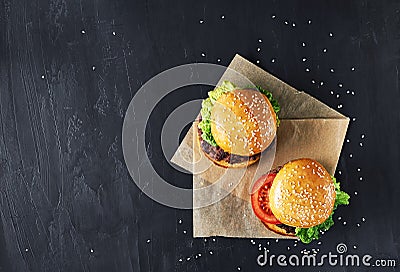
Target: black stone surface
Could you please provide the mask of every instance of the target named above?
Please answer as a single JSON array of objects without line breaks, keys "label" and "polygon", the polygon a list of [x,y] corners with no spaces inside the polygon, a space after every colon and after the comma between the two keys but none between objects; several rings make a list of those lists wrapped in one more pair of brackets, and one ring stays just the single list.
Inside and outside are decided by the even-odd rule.
[{"label": "black stone surface", "polygon": [[[375,258],[398,260],[400,233],[399,209],[400,205],[400,112],[399,68],[400,64],[400,1],[203,1],[37,0],[22,1],[2,0],[0,7],[0,271],[239,271],[365,271],[365,267],[258,267],[256,258],[267,244],[272,254],[298,254],[304,248],[319,248],[321,252],[335,251],[337,243],[346,243],[349,253],[371,255]],[[316,243],[306,246],[287,241],[216,238],[192,239],[191,211],[167,208],[151,200],[135,186],[126,170],[121,149],[121,131],[125,110],[138,88],[157,73],[180,64],[199,62],[229,64],[235,53],[239,53],[299,89],[307,92],[352,118],[336,175],[345,190],[351,194],[351,205],[335,212],[335,227],[323,236],[320,245]],[[185,187],[191,187],[191,176],[178,172],[168,165],[161,152],[159,140],[162,122],[175,107],[189,100],[207,96],[208,87],[193,87],[194,92],[180,92],[166,97],[153,114],[147,131],[151,160],[155,168],[172,183]],[[398,267],[384,269],[372,266],[368,271],[399,271]]]}]

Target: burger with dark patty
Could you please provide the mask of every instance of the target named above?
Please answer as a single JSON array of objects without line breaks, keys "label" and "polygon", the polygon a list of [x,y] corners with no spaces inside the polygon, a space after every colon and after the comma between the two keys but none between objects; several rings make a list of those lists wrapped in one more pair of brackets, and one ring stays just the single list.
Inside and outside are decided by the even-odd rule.
[{"label": "burger with dark patty", "polygon": [[348,204],[350,196],[340,189],[340,185],[333,176],[331,176],[323,166],[315,160],[304,158],[291,161],[282,166],[272,170],[258,179],[253,186],[251,197],[252,208],[255,214],[267,228],[279,234],[293,236],[298,236],[303,243],[310,243],[313,239],[318,239],[320,234],[326,231],[334,224],[332,215],[338,205]]},{"label": "burger with dark patty", "polygon": [[209,97],[203,101],[198,129],[199,140],[201,149],[209,159],[219,166],[226,167],[244,167],[252,164],[258,161],[261,153],[268,148],[275,138],[278,125],[279,125],[278,113],[280,109],[277,101],[273,98],[271,93],[259,87],[253,88],[238,88],[230,82],[224,81],[222,85],[217,87],[208,93]]}]

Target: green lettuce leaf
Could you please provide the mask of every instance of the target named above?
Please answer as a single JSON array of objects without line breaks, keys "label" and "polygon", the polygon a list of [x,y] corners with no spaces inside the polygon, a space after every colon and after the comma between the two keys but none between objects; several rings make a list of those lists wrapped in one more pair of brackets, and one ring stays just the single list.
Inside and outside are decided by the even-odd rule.
[{"label": "green lettuce leaf", "polygon": [[223,81],[222,85],[217,87],[213,90],[208,92],[209,98],[203,100],[201,112],[202,120],[197,126],[202,130],[202,137],[205,141],[214,146],[218,146],[211,132],[211,110],[214,104],[223,93],[234,90],[235,86],[231,82],[227,81]]},{"label": "green lettuce leaf", "polygon": [[[197,125],[202,131],[202,137],[205,141],[214,146],[217,146],[217,144],[211,133],[211,110],[214,104],[219,98],[223,93],[231,91],[237,88],[233,83],[227,81],[223,81],[222,85],[217,87],[213,90],[208,92],[209,97],[202,102],[202,107],[201,111],[202,121]],[[280,112],[280,107],[276,99],[275,100],[270,92],[265,90],[259,86],[256,88],[262,93],[267,96],[267,97],[271,103],[276,114],[277,126],[281,123],[278,117],[279,110]]]},{"label": "green lettuce leaf", "polygon": [[336,178],[332,176],[332,179],[334,183],[336,194],[335,202],[333,211],[326,221],[319,225],[309,228],[296,228],[295,231],[296,236],[298,236],[303,243],[307,244],[319,238],[320,233],[326,231],[334,225],[333,216],[334,212],[339,205],[348,205],[349,203],[350,196],[345,192],[340,189],[340,183],[336,181]]}]

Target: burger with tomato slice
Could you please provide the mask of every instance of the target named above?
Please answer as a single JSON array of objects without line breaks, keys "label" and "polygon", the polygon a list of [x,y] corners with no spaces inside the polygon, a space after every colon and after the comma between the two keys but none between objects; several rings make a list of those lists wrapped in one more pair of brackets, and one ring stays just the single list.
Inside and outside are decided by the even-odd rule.
[{"label": "burger with tomato slice", "polygon": [[280,109],[278,102],[273,98],[271,93],[260,87],[252,88],[240,88],[228,81],[224,81],[222,85],[217,87],[208,93],[209,97],[203,101],[198,129],[198,133],[200,148],[208,158],[216,164],[223,167],[244,167],[253,164],[259,160],[261,152],[265,151],[274,140],[279,122],[278,113]]},{"label": "burger with tomato slice", "polygon": [[258,179],[253,186],[251,197],[252,208],[255,214],[267,228],[279,234],[291,236],[298,236],[303,243],[310,243],[313,239],[318,239],[320,234],[326,231],[334,224],[333,219],[333,214],[338,205],[349,204],[349,195],[340,189],[340,185],[333,176],[329,175],[327,171],[319,162],[306,158],[291,161],[282,166],[269,172]]}]

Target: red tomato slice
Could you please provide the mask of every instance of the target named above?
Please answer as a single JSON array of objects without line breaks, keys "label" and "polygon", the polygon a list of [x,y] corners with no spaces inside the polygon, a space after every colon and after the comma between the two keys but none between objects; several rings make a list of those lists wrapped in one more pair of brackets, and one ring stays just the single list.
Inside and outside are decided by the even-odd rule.
[{"label": "red tomato slice", "polygon": [[266,174],[260,177],[255,183],[252,189],[251,201],[253,210],[256,216],[263,222],[273,224],[280,224],[281,222],[275,217],[270,208],[269,201],[269,192],[273,181],[276,175],[275,173],[269,173],[271,174]]}]

